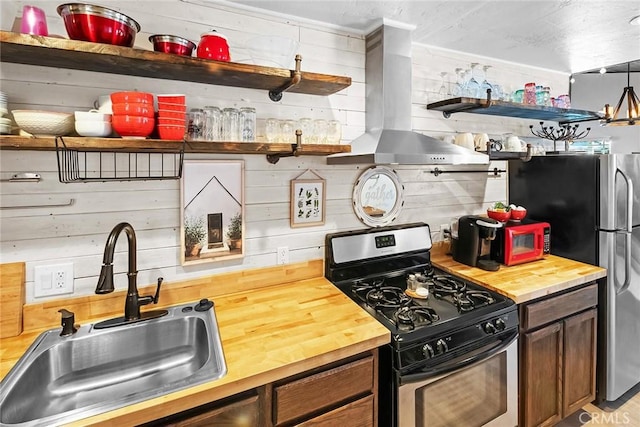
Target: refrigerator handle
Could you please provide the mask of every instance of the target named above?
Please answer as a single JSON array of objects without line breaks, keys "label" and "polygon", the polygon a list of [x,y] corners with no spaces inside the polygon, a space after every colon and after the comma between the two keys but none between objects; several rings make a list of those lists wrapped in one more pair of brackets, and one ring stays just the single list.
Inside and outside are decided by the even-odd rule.
[{"label": "refrigerator handle", "polygon": [[618,295],[623,292],[630,286],[631,268],[632,219],[633,217],[633,181],[625,175],[620,169],[616,169],[616,180],[619,173],[626,183],[627,189],[626,223],[624,230],[620,230],[617,232],[625,234],[625,246],[624,261],[625,279],[621,286],[617,291]]}]

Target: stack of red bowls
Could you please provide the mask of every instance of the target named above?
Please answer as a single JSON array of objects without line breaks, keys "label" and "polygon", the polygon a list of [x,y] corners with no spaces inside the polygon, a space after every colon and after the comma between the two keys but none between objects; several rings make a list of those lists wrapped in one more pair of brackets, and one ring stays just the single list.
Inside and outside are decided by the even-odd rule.
[{"label": "stack of red bowls", "polygon": [[186,127],[186,96],[182,94],[164,94],[157,95],[158,103],[158,131],[160,139],[169,140],[183,140],[185,135]]},{"label": "stack of red bowls", "polygon": [[145,138],[152,134],[155,127],[155,121],[154,98],[153,94],[149,93],[133,91],[126,91],[122,92],[115,92],[110,95],[113,113],[112,118],[112,129],[122,137],[135,138]]}]

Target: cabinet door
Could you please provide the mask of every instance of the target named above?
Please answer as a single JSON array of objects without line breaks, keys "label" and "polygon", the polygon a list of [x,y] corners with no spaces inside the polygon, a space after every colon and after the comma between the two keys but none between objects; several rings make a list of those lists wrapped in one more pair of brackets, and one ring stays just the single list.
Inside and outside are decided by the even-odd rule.
[{"label": "cabinet door", "polygon": [[260,417],[260,395],[251,396],[239,399],[234,398],[225,400],[196,408],[145,425],[145,427],[209,427],[213,426],[220,427],[232,427],[259,426],[264,424]]},{"label": "cabinet door", "polygon": [[566,417],[595,399],[596,332],[597,309],[592,309],[564,320],[564,363],[563,400],[563,415]]},{"label": "cabinet door", "polygon": [[521,398],[521,423],[523,427],[547,425],[552,425],[562,420],[562,382],[563,322],[557,322],[539,330],[523,334],[521,357],[522,364],[520,368],[521,374],[520,392]]},{"label": "cabinet door", "polygon": [[361,427],[370,427],[374,426],[374,397],[370,395],[359,400],[355,401],[319,416],[297,425],[299,427],[333,427],[338,426]]}]

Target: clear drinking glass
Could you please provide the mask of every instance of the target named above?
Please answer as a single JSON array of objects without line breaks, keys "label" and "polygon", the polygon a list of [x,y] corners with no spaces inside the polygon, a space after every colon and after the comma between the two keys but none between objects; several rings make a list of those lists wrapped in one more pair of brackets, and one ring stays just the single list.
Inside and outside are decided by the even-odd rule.
[{"label": "clear drinking glass", "polygon": [[243,107],[239,109],[239,114],[241,137],[242,142],[255,142],[256,124],[256,112],[255,108],[251,107]]},{"label": "clear drinking glass", "polygon": [[265,136],[268,143],[274,143],[278,141],[281,137],[280,126],[280,121],[275,118],[268,118],[265,123]]},{"label": "clear drinking glass", "polygon": [[222,110],[222,140],[227,141],[236,141],[236,142],[240,140],[239,133],[239,111],[235,108],[229,107]]},{"label": "clear drinking glass", "polygon": [[449,93],[448,86],[446,83],[446,78],[449,74],[446,72],[442,72],[440,73],[441,79],[441,85],[438,92],[438,99],[441,100],[445,100],[450,95]]},{"label": "clear drinking glass", "polygon": [[191,109],[188,114],[188,120],[187,139],[196,141],[200,140],[205,140],[204,130],[205,128],[205,114],[203,109]]},{"label": "clear drinking glass", "polygon": [[336,120],[328,120],[327,137],[327,144],[337,145],[341,143],[341,139],[342,135],[341,130],[341,125],[340,121]]},{"label": "clear drinking glass", "polygon": [[471,63],[470,66],[469,78],[465,85],[464,96],[475,98],[477,97],[480,89],[480,84],[477,79],[478,71],[478,67],[479,63]]},{"label": "clear drinking glass", "polygon": [[313,120],[310,118],[300,118],[297,123],[298,129],[302,130],[302,143],[307,143],[309,144],[314,143],[315,138],[313,132]]},{"label": "clear drinking glass", "polygon": [[292,144],[296,142],[295,129],[295,121],[287,119],[288,120],[280,120],[280,131],[282,142]]},{"label": "clear drinking glass", "polygon": [[327,136],[328,124],[326,120],[322,119],[317,119],[313,121],[313,132],[315,143],[320,144],[327,144]]},{"label": "clear drinking glass", "polygon": [[481,98],[486,99],[487,95],[487,90],[491,89],[492,93],[492,99],[499,99],[500,95],[495,93],[493,85],[489,82],[488,77],[488,70],[492,67],[488,65],[483,65],[484,78],[480,86],[478,97]]},{"label": "clear drinking glass", "polygon": [[464,95],[464,88],[465,84],[464,75],[464,70],[461,68],[457,68],[455,69],[456,77],[456,83],[452,92],[452,95],[456,97],[460,97]]},{"label": "clear drinking glass", "polygon": [[222,120],[222,111],[218,107],[214,106],[205,106],[203,110],[205,114],[205,129],[204,133],[206,141],[218,141],[222,140],[222,134],[221,130]]}]

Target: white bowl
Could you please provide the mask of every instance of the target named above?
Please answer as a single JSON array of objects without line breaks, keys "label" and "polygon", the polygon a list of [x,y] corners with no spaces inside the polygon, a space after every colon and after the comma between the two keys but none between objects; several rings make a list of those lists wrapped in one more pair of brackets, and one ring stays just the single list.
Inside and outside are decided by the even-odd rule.
[{"label": "white bowl", "polygon": [[111,123],[112,114],[98,111],[98,110],[93,109],[89,111],[76,111],[74,114],[76,122],[79,121],[90,121],[107,122]]},{"label": "white bowl", "polygon": [[111,121],[81,120],[75,122],[75,128],[77,133],[82,136],[89,137],[105,137],[111,135],[112,129]]},{"label": "white bowl", "polygon": [[70,113],[56,112],[37,110],[12,110],[13,117],[17,125],[23,130],[33,135],[50,136],[63,136],[72,133],[74,129],[74,116]]}]

